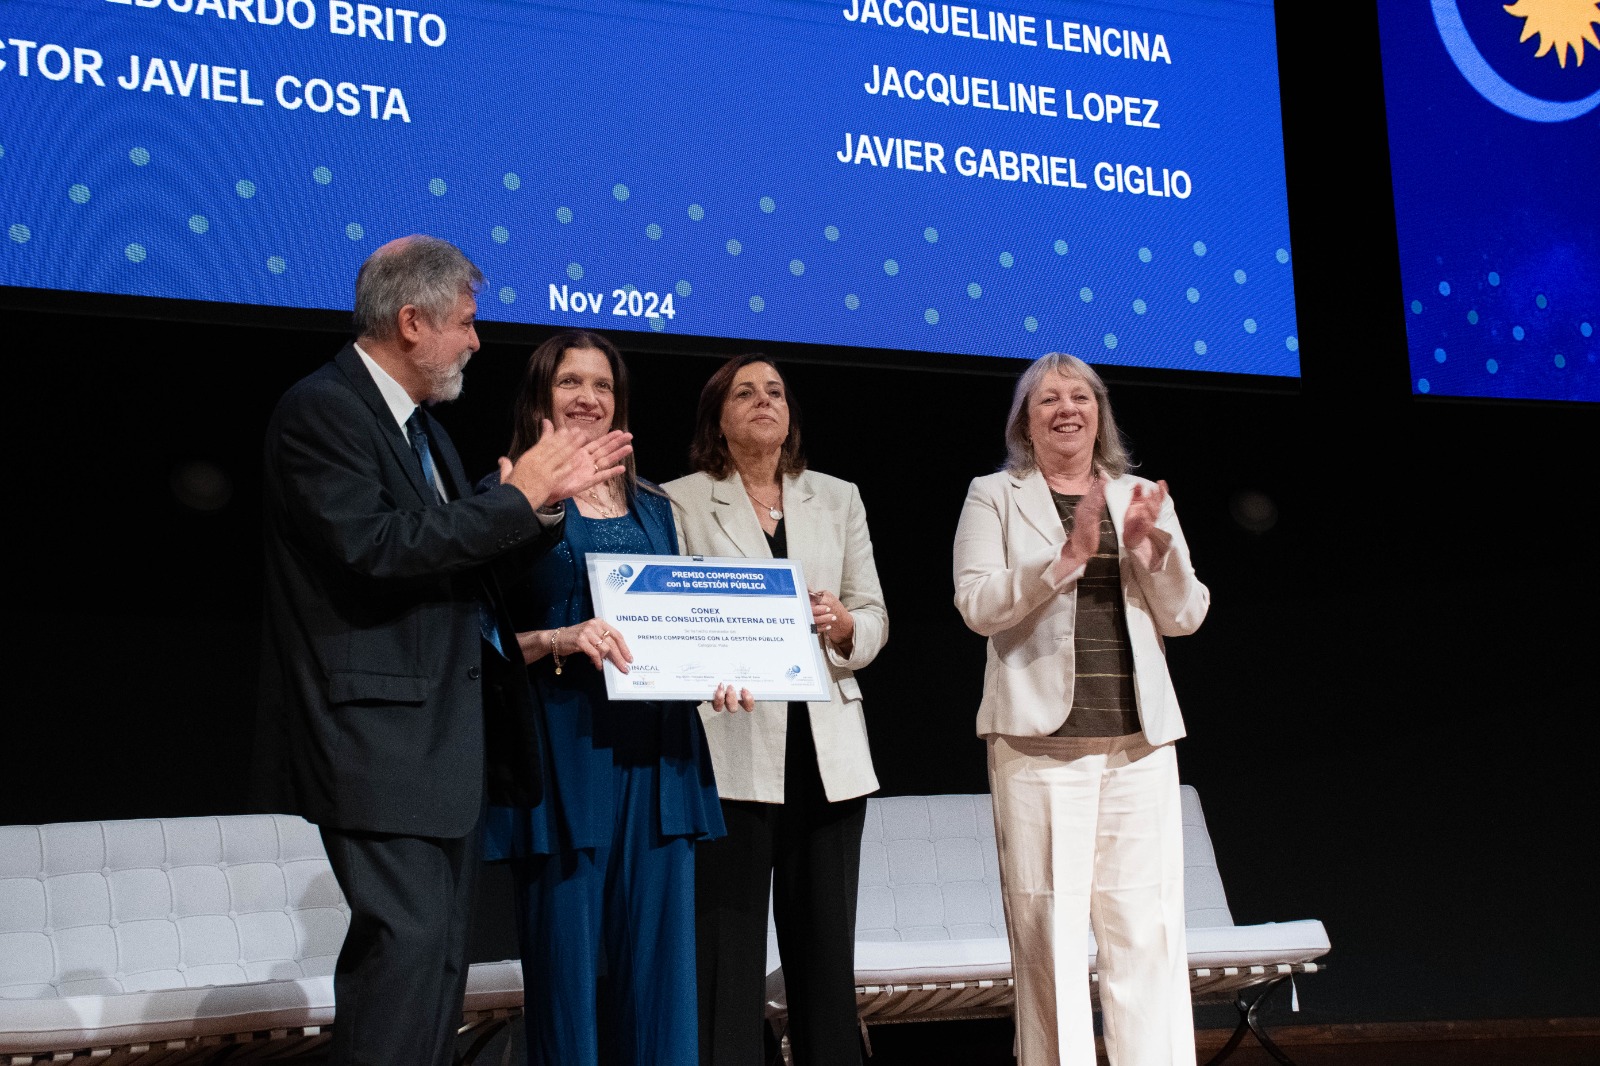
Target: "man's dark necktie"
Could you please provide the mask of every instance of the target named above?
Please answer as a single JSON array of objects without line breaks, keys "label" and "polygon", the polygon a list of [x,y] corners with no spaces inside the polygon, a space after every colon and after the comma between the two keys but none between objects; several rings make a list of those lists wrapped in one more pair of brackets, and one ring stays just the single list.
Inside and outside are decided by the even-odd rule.
[{"label": "man's dark necktie", "polygon": [[[438,498],[442,499],[442,485],[434,463],[424,422],[425,418],[422,408],[418,406],[407,420],[406,427],[412,449],[418,459],[427,482]],[[481,632],[485,640],[504,658],[505,654],[492,609],[480,594],[479,612]]]},{"label": "man's dark necktie", "polygon": [[406,426],[412,450],[418,459],[427,482],[442,500],[441,485],[433,459],[425,426],[422,408],[417,407],[407,421]]}]

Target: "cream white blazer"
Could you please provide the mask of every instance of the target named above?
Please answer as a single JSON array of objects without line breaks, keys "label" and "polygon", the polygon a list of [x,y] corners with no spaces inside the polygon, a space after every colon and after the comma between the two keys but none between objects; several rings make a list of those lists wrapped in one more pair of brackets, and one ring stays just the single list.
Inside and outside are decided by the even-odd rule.
[{"label": "cream white blazer", "polygon": [[[859,490],[851,483],[809,470],[785,479],[782,500],[789,557],[799,561],[810,589],[833,591],[855,619],[851,656],[845,657],[818,635],[831,676],[831,700],[808,704],[821,777],[829,802],[865,795],[880,787],[873,769],[859,687],[853,672],[871,663],[888,639],[888,621]],[[787,708],[782,702],[758,702],[753,712],[715,712],[707,702],[700,706],[720,795],[725,799],[783,803]],[[722,481],[700,472],[662,485],[673,501],[680,548],[687,555],[771,558],[771,551],[737,471]]]},{"label": "cream white blazer", "polygon": [[[1043,475],[1036,472],[1020,478],[1001,472],[977,478],[971,484],[958,525],[954,548],[955,605],[970,629],[989,638],[984,688],[976,723],[978,735],[1040,736],[1054,733],[1068,718],[1074,687],[1076,593],[1082,567],[1056,582],[1049,573],[1066,536]],[[1167,744],[1185,735],[1184,723],[1166,665],[1162,637],[1191,634],[1202,623],[1209,606],[1209,590],[1198,580],[1169,494],[1152,535],[1152,566],[1147,570],[1124,547],[1120,553],[1121,584],[1134,665],[1136,702],[1144,734],[1151,745]],[[1107,508],[1121,544],[1123,521],[1136,484],[1153,489],[1153,482],[1126,474],[1105,480]]]}]

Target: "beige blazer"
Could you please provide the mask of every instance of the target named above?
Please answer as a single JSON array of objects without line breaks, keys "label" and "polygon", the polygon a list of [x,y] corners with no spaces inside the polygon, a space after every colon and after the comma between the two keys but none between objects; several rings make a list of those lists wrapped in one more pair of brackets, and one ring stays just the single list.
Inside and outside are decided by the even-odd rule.
[{"label": "beige blazer", "polygon": [[[1068,718],[1074,687],[1076,589],[1083,567],[1055,582],[1049,571],[1066,537],[1043,475],[1036,471],[1020,479],[1002,471],[973,480],[958,525],[954,549],[955,604],[969,628],[989,638],[984,689],[976,723],[978,735],[1040,736],[1054,733]],[[1170,495],[1163,505],[1153,537],[1152,566],[1147,570],[1124,548],[1120,558],[1121,585],[1134,664],[1136,700],[1145,738],[1155,746],[1184,737],[1185,727],[1166,664],[1162,637],[1191,634],[1201,624],[1209,607],[1209,591],[1196,577]],[[1153,487],[1148,480],[1127,475],[1106,480],[1107,508],[1120,542],[1134,484]]]},{"label": "beige blazer", "polygon": [[[854,484],[807,470],[785,480],[783,496],[784,518],[789,557],[799,561],[809,588],[832,590],[856,622],[851,654],[847,659],[819,635],[832,681],[830,701],[809,703],[810,719],[826,796],[832,802],[868,794],[879,787],[872,764],[859,686],[853,672],[871,663],[888,639],[888,621],[862,502]],[[712,755],[718,790],[723,799],[783,803],[787,708],[782,702],[759,702],[753,712],[715,712],[707,702],[700,709]],[[701,472],[662,485],[672,500],[681,550],[686,554],[771,559],[770,549],[737,471],[720,482]]]}]

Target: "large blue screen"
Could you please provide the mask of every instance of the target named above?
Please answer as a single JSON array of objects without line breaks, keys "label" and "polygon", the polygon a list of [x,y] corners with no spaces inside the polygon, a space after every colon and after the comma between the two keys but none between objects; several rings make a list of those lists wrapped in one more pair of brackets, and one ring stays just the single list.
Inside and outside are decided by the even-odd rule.
[{"label": "large blue screen", "polygon": [[0,18],[0,285],[299,308],[347,309],[356,265],[385,239],[427,231],[459,243],[489,277],[480,315],[491,320],[928,352],[1025,357],[1060,348],[1100,363],[1280,376],[1299,374],[1272,9],[1268,0],[1158,0],[965,6],[909,0],[709,0],[687,3],[431,0],[409,7],[330,0],[5,0]]},{"label": "large blue screen", "polygon": [[1389,137],[1413,393],[1449,396],[1600,401],[1600,140],[1600,3],[1577,0],[1383,0],[1380,16]]}]

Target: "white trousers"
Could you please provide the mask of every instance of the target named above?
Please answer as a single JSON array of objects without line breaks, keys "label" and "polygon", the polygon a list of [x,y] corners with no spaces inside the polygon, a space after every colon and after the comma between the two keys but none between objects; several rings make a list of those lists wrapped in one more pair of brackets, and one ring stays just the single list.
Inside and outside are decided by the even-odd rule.
[{"label": "white trousers", "polygon": [[1141,735],[1109,738],[1012,737],[992,735],[988,751],[1002,886],[1016,986],[1016,1023],[1019,1066],[1094,1066],[1096,1055],[1087,961],[1087,935],[1091,922],[1096,942],[1104,1040],[1110,1066],[1194,1066],[1195,1051],[1185,935],[1181,802],[1174,746],[1151,747]]}]

